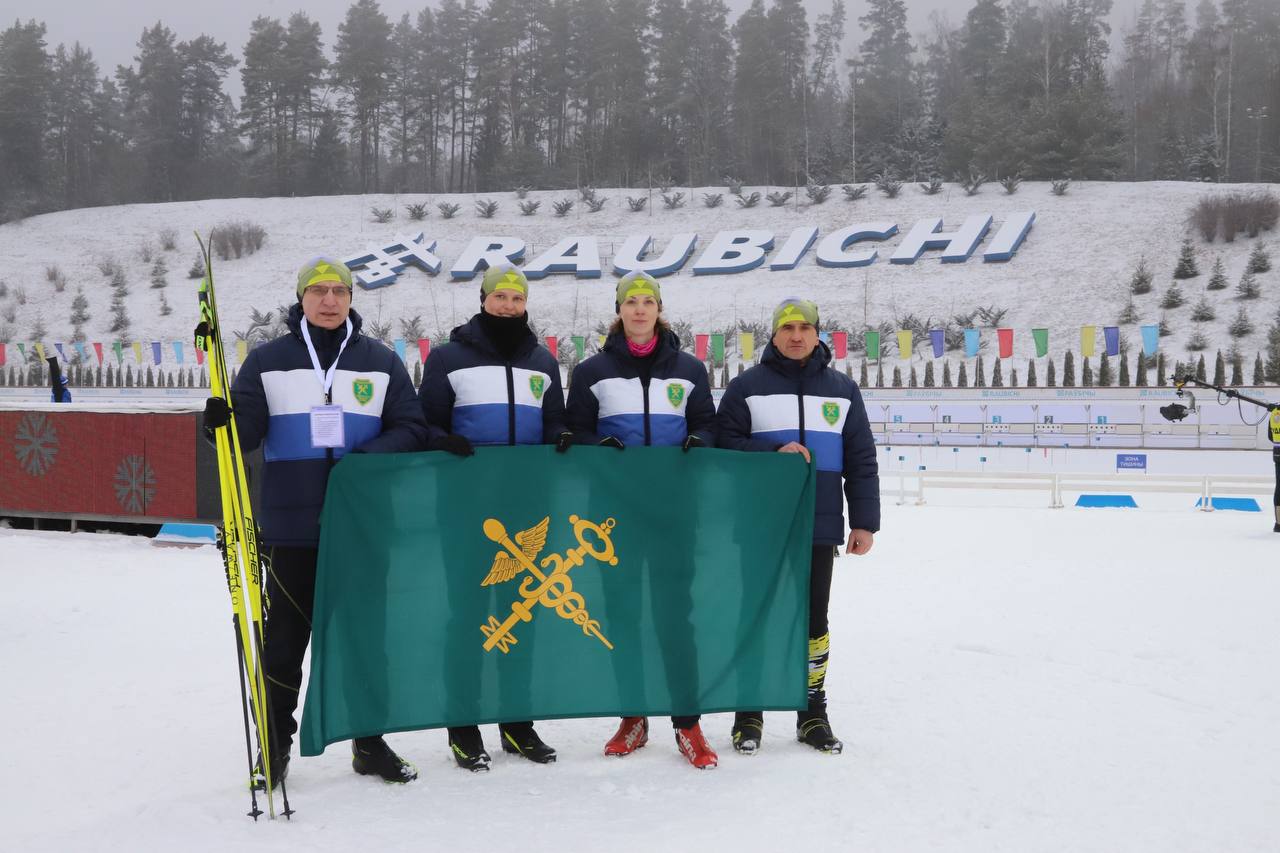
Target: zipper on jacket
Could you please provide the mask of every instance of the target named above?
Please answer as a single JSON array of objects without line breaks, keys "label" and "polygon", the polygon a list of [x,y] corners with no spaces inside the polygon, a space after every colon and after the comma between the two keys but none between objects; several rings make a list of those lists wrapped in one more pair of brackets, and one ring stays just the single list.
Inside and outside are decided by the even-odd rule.
[{"label": "zipper on jacket", "polygon": [[801,381],[797,396],[798,402],[798,418],[799,434],[798,443],[805,446],[805,417],[804,404],[803,381]]},{"label": "zipper on jacket", "polygon": [[643,411],[644,446],[651,446],[650,406],[649,391],[649,378],[641,378],[642,389]]},{"label": "zipper on jacket", "polygon": [[513,447],[516,443],[516,417],[513,368],[509,361],[505,365],[508,399],[509,440],[508,444]]}]

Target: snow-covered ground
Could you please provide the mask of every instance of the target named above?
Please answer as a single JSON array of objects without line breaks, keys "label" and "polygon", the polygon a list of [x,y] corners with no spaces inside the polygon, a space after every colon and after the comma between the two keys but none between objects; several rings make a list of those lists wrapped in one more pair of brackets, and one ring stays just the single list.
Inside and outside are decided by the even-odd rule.
[{"label": "snow-covered ground", "polygon": [[884,528],[870,557],[840,557],[833,592],[832,719],[847,748],[841,757],[822,757],[793,742],[791,714],[768,714],[764,749],[753,759],[732,754],[724,714],[703,721],[723,763],[703,774],[682,763],[661,720],[650,746],[628,759],[606,760],[599,751],[613,727],[609,720],[554,721],[539,728],[560,753],[559,764],[540,768],[495,752],[493,773],[475,776],[454,768],[440,731],[393,735],[393,744],[422,769],[420,780],[401,789],[353,775],[340,747],[314,759],[294,758],[288,782],[296,819],[256,825],[245,816],[244,759],[231,627],[215,550],[165,548],[136,537],[0,531],[0,579],[10,606],[0,627],[0,666],[9,689],[0,704],[0,725],[8,735],[0,777],[0,847],[10,850],[501,850],[1106,851],[1275,851],[1280,830],[1280,632],[1276,630],[1280,580],[1268,515],[1152,509],[1121,511],[1014,507],[988,496],[901,507],[886,499]]},{"label": "snow-covered ground", "polygon": [[[929,197],[910,184],[893,200],[872,190],[867,199],[849,204],[838,190],[824,205],[739,208],[731,198],[713,210],[702,205],[704,193],[725,193],[725,187],[683,188],[689,204],[677,210],[664,210],[657,192],[645,213],[629,213],[625,198],[644,190],[600,190],[607,203],[598,214],[587,213],[580,201],[566,218],[553,215],[552,201],[576,197],[572,191],[531,192],[542,205],[536,216],[521,216],[514,194],[432,196],[426,221],[410,222],[403,207],[426,196],[354,196],[217,200],[76,210],[0,225],[0,255],[9,295],[0,299],[0,341],[30,341],[38,319],[45,326],[44,342],[71,341],[71,301],[81,286],[89,302],[88,341],[109,342],[111,288],[97,267],[107,257],[122,264],[130,286],[127,342],[146,341],[189,341],[195,317],[194,285],[185,277],[197,251],[191,233],[231,221],[252,221],[266,228],[267,241],[260,253],[215,265],[225,328],[246,331],[252,308],[267,313],[292,302],[296,268],[318,251],[348,257],[419,231],[436,240],[445,271],[435,278],[410,267],[392,286],[356,293],[354,305],[369,321],[391,324],[391,337],[403,337],[398,321],[418,317],[426,335],[436,339],[477,310],[476,283],[452,281],[447,272],[470,239],[481,234],[517,237],[528,243],[530,259],[569,235],[595,235],[606,255],[630,234],[650,233],[661,246],[678,233],[694,231],[700,236],[691,265],[718,230],[757,229],[774,233],[778,252],[793,228],[818,225],[819,238],[847,225],[877,221],[897,223],[900,234],[880,245],[879,261],[862,269],[820,268],[811,250],[793,271],[770,271],[767,265],[745,274],[695,277],[687,270],[663,280],[664,302],[671,319],[689,322],[696,332],[720,332],[739,321],[763,321],[782,297],[799,294],[819,301],[827,329],[858,331],[866,324],[895,323],[909,314],[939,323],[982,306],[1009,309],[1000,324],[1016,329],[1014,366],[1021,372],[1034,352],[1030,328],[1046,327],[1055,361],[1069,347],[1079,356],[1081,325],[1114,325],[1128,299],[1128,279],[1141,256],[1154,276],[1153,292],[1135,298],[1140,322],[1121,327],[1133,355],[1141,344],[1138,325],[1158,322],[1165,313],[1174,333],[1160,344],[1172,359],[1185,359],[1187,341],[1199,324],[1209,342],[1208,358],[1233,342],[1225,330],[1243,304],[1253,318],[1255,332],[1238,340],[1250,372],[1253,353],[1265,349],[1265,331],[1280,301],[1280,254],[1260,280],[1262,299],[1241,303],[1233,294],[1253,245],[1276,235],[1207,244],[1194,237],[1202,275],[1181,283],[1187,305],[1164,312],[1158,307],[1175,266],[1189,210],[1200,196],[1254,187],[1172,183],[1075,183],[1064,197],[1053,196],[1045,183],[1028,182],[1012,197],[992,183],[972,198],[947,183],[944,193]],[[555,274],[534,284],[529,305],[533,321],[544,334],[590,336],[613,316],[612,275],[593,281]],[[963,264],[941,264],[936,250],[912,265],[889,264],[888,258],[917,220],[941,216],[947,232],[977,213],[994,216],[994,228],[975,256]],[[982,263],[981,253],[1005,219],[1031,209],[1037,220],[1025,244],[1008,263]],[[169,270],[166,290],[152,289],[144,250],[164,256]],[[1222,257],[1231,290],[1204,292],[1213,259]],[[1190,310],[1203,294],[1218,313],[1215,320],[1193,325]],[[490,196],[501,204],[493,219],[479,218],[473,202]],[[171,228],[179,237],[175,251],[159,250],[159,233]],[[442,219],[434,203],[450,201],[462,205],[455,219]],[[386,225],[373,222],[370,208],[391,208],[397,217]],[[56,266],[69,284],[60,294],[45,277]],[[162,291],[174,312],[165,318],[157,314]],[[986,330],[988,356],[995,352],[994,331]],[[166,344],[166,363],[175,358]]]}]

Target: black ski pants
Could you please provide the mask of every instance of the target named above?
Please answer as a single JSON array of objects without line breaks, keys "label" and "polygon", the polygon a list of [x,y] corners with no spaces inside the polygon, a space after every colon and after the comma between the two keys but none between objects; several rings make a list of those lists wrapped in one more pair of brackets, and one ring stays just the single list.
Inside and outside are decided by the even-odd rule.
[{"label": "black ski pants", "polygon": [[267,606],[265,620],[265,642],[263,660],[271,719],[272,751],[283,752],[287,750],[297,729],[294,713],[299,703],[303,661],[310,639],[318,549],[272,546],[270,550],[269,571],[266,581]]}]

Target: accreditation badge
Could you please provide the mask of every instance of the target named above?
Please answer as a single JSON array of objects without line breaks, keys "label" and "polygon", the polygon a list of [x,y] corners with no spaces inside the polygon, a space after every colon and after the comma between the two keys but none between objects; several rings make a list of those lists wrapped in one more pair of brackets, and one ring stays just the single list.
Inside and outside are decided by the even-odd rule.
[{"label": "accreditation badge", "polygon": [[313,406],[310,411],[310,422],[311,444],[313,449],[344,447],[345,442],[343,410],[340,405]]}]

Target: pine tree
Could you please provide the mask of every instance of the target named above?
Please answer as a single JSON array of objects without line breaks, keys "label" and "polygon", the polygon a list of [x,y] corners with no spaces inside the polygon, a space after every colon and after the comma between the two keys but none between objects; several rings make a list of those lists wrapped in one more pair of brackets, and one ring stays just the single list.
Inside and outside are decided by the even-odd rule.
[{"label": "pine tree", "polygon": [[1252,273],[1264,273],[1270,271],[1271,267],[1270,255],[1266,252],[1263,243],[1256,243],[1250,255],[1247,266],[1247,272]]},{"label": "pine tree", "polygon": [[1047,359],[1046,376],[1046,387],[1053,388],[1057,386],[1056,377],[1056,368],[1052,358]]},{"label": "pine tree", "polygon": [[88,311],[88,301],[83,292],[82,288],[78,287],[72,302],[72,312],[70,316],[70,321],[73,325],[80,326],[87,322],[90,318]]},{"label": "pine tree", "polygon": [[908,386],[906,387],[913,388],[918,387],[917,374],[915,366],[914,365],[910,367],[908,379]]},{"label": "pine tree", "polygon": [[1196,260],[1191,239],[1187,238],[1183,242],[1179,259],[1173,275],[1173,279],[1186,279],[1195,277],[1200,274]]},{"label": "pine tree", "polygon": [[969,387],[968,382],[966,365],[964,361],[961,361],[958,370],[957,387],[961,388],[965,388]]},{"label": "pine tree", "polygon": [[1082,359],[1082,386],[1087,388],[1094,386],[1094,377],[1090,360],[1087,356]]},{"label": "pine tree", "polygon": [[929,361],[925,365],[924,377],[923,382],[923,387],[930,388],[935,387],[934,371],[933,362]]},{"label": "pine tree", "polygon": [[1130,286],[1130,292],[1134,295],[1142,295],[1150,292],[1152,288],[1152,283],[1153,277],[1145,262],[1145,257],[1141,257],[1131,277]]},{"label": "pine tree", "polygon": [[997,358],[994,363],[992,372],[991,387],[996,388],[1003,387],[1002,364],[1002,360]]},{"label": "pine tree", "polygon": [[943,366],[943,388],[949,388],[953,387],[952,383],[952,379],[949,359],[944,361]]},{"label": "pine tree", "polygon": [[[1195,370],[1195,378],[1203,382],[1207,380],[1206,363],[1203,354],[1201,354],[1198,359]],[[1177,372],[1175,369],[1175,375]]]},{"label": "pine tree", "polygon": [[1232,368],[1231,377],[1231,385],[1235,387],[1244,385],[1243,366],[1243,355],[1237,352],[1232,359],[1231,364]]},{"label": "pine tree", "polygon": [[158,255],[155,259],[150,276],[151,288],[156,289],[167,287],[167,267],[163,255]]},{"label": "pine tree", "polygon": [[901,368],[895,365],[893,369],[892,378],[892,387],[897,388],[903,387],[902,384]]},{"label": "pine tree", "polygon": [[1237,298],[1250,300],[1259,298],[1261,294],[1261,289],[1253,272],[1247,271],[1242,275],[1236,289]]},{"label": "pine tree", "polygon": [[975,376],[974,387],[979,388],[986,387],[985,369],[982,356],[980,354],[975,361]]},{"label": "pine tree", "polygon": [[1117,325],[1129,325],[1139,322],[1140,316],[1137,307],[1132,298],[1130,298],[1117,320]]},{"label": "pine tree", "polygon": [[1158,333],[1159,337],[1167,337],[1172,335],[1172,328],[1166,316],[1162,314],[1158,327]]},{"label": "pine tree", "polygon": [[1127,350],[1123,350],[1120,357],[1119,380],[1120,387],[1129,387],[1131,384],[1131,380],[1127,352]]},{"label": "pine tree", "polygon": [[1267,332],[1266,351],[1267,355],[1264,374],[1266,380],[1272,384],[1280,384],[1280,310],[1278,310]]},{"label": "pine tree", "polygon": [[875,384],[875,388],[884,388],[884,381],[883,362],[877,359],[877,370]]},{"label": "pine tree", "polygon": [[1180,307],[1185,304],[1185,297],[1176,282],[1170,285],[1162,299],[1160,305],[1161,309],[1172,309]]},{"label": "pine tree", "polygon": [[1216,354],[1213,378],[1213,384],[1219,386],[1224,386],[1226,381],[1225,368],[1225,361],[1221,350],[1218,350]]},{"label": "pine tree", "polygon": [[1035,360],[1033,359],[1028,359],[1027,376],[1027,387],[1031,387],[1033,388],[1037,386],[1037,376]]},{"label": "pine tree", "polygon": [[1202,296],[1193,308],[1191,318],[1194,322],[1202,322],[1214,320],[1216,316],[1215,312],[1205,296]]},{"label": "pine tree", "polygon": [[858,383],[859,387],[863,388],[868,387],[868,365],[866,360],[864,359],[861,365]]},{"label": "pine tree", "polygon": [[1267,379],[1261,354],[1256,354],[1252,379],[1252,384],[1256,387],[1262,386],[1267,383]]},{"label": "pine tree", "polygon": [[1142,350],[1139,350],[1137,357],[1136,370],[1136,386],[1141,387],[1148,387],[1147,375],[1148,365],[1145,354]]},{"label": "pine tree", "polygon": [[1227,289],[1228,283],[1222,260],[1219,256],[1215,261],[1211,275],[1206,287],[1207,290],[1220,290]]},{"label": "pine tree", "polygon": [[1163,388],[1167,383],[1166,361],[1163,352],[1157,353],[1157,374],[1156,385]]},{"label": "pine tree", "polygon": [[1229,334],[1236,338],[1244,337],[1250,334],[1254,331],[1254,327],[1249,315],[1241,305],[1236,316],[1232,321],[1228,328]]},{"label": "pine tree", "polygon": [[1111,387],[1114,380],[1113,374],[1108,353],[1104,351],[1101,355],[1098,376],[1098,386],[1103,387]]},{"label": "pine tree", "polygon": [[1075,378],[1074,357],[1072,351],[1068,350],[1064,353],[1063,366],[1063,376],[1062,387],[1075,387]]}]

